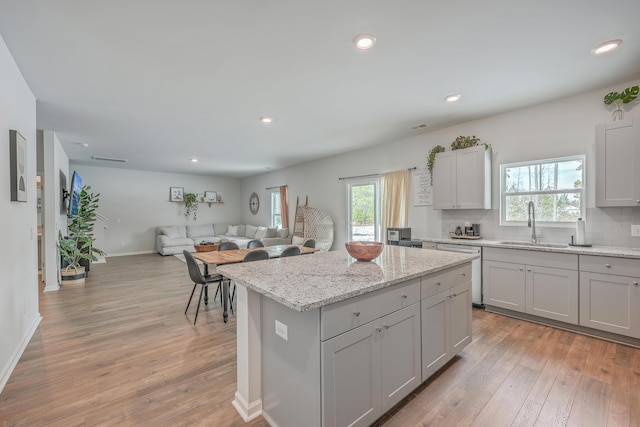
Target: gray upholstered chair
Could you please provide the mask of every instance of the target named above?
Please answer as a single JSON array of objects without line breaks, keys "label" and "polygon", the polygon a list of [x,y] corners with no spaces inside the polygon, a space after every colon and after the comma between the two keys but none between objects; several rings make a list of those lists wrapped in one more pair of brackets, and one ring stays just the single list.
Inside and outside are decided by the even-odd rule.
[{"label": "gray upholstered chair", "polygon": [[270,258],[269,253],[267,250],[258,249],[247,253],[244,257],[243,262],[257,261],[262,260],[266,260]]},{"label": "gray upholstered chair", "polygon": [[227,241],[229,242],[224,242],[220,243],[218,247],[218,251],[230,250],[234,250],[239,249],[239,247],[235,242]]},{"label": "gray upholstered chair", "polygon": [[195,259],[191,253],[184,249],[183,253],[187,264],[189,275],[194,284],[188,303],[185,310],[185,316],[189,307],[197,285],[201,285],[198,304],[194,320],[194,326],[196,323],[204,289],[205,295],[205,305],[208,303],[208,284],[217,282],[219,287],[222,282],[223,278],[220,274],[203,276]]},{"label": "gray upholstered chair", "polygon": [[263,241],[255,239],[254,240],[250,240],[247,244],[247,248],[253,248],[264,247]]},{"label": "gray upholstered chair", "polygon": [[294,256],[301,255],[301,251],[299,246],[289,246],[283,250],[280,256],[281,258],[284,257]]},{"label": "gray upholstered chair", "polygon": [[313,239],[307,239],[302,246],[305,247],[311,248],[315,248],[316,244],[316,241]]}]

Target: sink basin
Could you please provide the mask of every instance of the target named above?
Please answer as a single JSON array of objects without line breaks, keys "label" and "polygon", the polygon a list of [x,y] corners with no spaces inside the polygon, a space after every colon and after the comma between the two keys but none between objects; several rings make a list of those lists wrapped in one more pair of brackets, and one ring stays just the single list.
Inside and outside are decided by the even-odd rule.
[{"label": "sink basin", "polygon": [[537,243],[518,241],[500,241],[499,244],[518,246],[531,247],[554,248],[565,248],[569,245],[564,244],[548,243]]}]

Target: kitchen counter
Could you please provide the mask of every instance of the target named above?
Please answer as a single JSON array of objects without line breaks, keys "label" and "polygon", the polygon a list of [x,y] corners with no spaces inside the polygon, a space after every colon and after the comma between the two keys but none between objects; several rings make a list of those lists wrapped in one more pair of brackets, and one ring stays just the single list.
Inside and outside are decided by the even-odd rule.
[{"label": "kitchen counter", "polygon": [[421,240],[426,242],[454,244],[460,245],[490,247],[549,252],[564,253],[583,255],[594,255],[636,259],[640,259],[640,248],[634,248],[612,247],[603,246],[583,247],[576,246],[556,247],[543,246],[551,242],[540,242],[540,246],[526,244],[525,245],[509,243],[504,243],[508,240],[500,240],[478,239],[479,240],[467,239],[439,238],[425,238]]},{"label": "kitchen counter", "polygon": [[386,245],[381,255],[372,262],[359,262],[349,256],[346,251],[321,252],[310,255],[246,264],[238,264],[219,266],[217,271],[236,282],[289,308],[301,312],[325,306],[337,302],[471,261],[479,256]]}]

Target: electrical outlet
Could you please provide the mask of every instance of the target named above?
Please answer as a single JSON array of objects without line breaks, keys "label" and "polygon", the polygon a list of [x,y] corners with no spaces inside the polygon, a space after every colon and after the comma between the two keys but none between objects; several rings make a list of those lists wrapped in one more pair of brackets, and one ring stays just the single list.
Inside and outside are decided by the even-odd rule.
[{"label": "electrical outlet", "polygon": [[631,236],[638,237],[640,237],[640,225],[631,225]]},{"label": "electrical outlet", "polygon": [[276,335],[280,336],[282,338],[286,341],[288,340],[288,330],[287,325],[286,325],[282,323],[277,320],[275,320],[275,329]]}]

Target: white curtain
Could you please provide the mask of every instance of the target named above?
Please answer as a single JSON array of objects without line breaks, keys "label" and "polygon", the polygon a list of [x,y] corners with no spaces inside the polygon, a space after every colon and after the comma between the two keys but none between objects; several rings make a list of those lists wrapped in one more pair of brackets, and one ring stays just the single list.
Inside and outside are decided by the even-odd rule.
[{"label": "white curtain", "polygon": [[408,217],[410,190],[410,174],[409,170],[402,170],[394,172],[384,173],[380,175],[381,200],[381,223],[383,234],[382,240],[386,241],[386,229],[390,227],[394,228],[399,227],[407,227],[408,223]]}]

